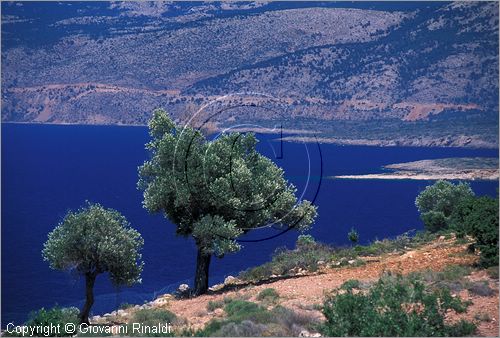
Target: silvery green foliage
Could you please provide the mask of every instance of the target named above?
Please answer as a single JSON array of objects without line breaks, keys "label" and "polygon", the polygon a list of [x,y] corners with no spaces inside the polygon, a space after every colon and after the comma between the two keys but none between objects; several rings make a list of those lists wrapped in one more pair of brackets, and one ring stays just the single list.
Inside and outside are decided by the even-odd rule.
[{"label": "silvery green foliage", "polygon": [[90,273],[97,274],[109,271],[110,278],[114,285],[130,285],[141,282],[140,274],[143,268],[142,256],[139,251],[142,247],[144,242],[140,234],[135,230],[131,228],[127,220],[118,212],[112,209],[106,209],[98,204],[92,204],[87,202],[86,206],[75,212],[70,211],[59,225],[50,233],[42,251],[43,259],[49,262],[51,268],[61,270],[75,269],[82,274]]},{"label": "silvery green foliage", "polygon": [[239,250],[240,246],[236,241],[237,237],[253,229],[270,224],[277,226],[290,226],[301,231],[308,229],[316,216],[316,208],[308,201],[297,202],[295,186],[285,180],[283,171],[269,159],[258,153],[255,148],[258,141],[252,133],[242,134],[238,133],[224,134],[212,141],[207,140],[198,130],[176,126],[164,111],[156,110],[149,124],[150,134],[152,139],[146,146],[153,156],[140,167],[138,187],[144,191],[144,207],[151,212],[161,212],[177,226],[177,234],[185,236],[193,236],[198,246],[206,253],[212,253],[218,256]]},{"label": "silvery green foliage", "polygon": [[450,225],[450,218],[454,211],[459,207],[461,202],[475,195],[468,183],[462,183],[454,184],[450,182],[442,180],[440,180],[430,186],[427,186],[417,197],[415,203],[427,230],[434,232],[445,228]]}]

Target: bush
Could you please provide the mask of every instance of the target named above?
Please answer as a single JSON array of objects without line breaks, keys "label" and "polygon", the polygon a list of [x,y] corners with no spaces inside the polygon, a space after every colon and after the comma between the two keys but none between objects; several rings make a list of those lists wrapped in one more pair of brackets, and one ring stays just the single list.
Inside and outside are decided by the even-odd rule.
[{"label": "bush", "polygon": [[224,305],[225,304],[224,301],[209,301],[207,305],[207,309],[209,312],[213,312],[215,309],[222,308]]},{"label": "bush", "polygon": [[421,215],[422,220],[427,230],[434,232],[448,228],[450,224],[450,216],[454,213],[456,208],[460,205],[462,201],[474,196],[474,194],[469,184],[465,183],[454,184],[447,181],[440,180],[431,186],[427,186],[417,197],[415,203]]},{"label": "bush", "polygon": [[429,211],[421,214],[421,218],[425,226],[426,230],[430,231],[431,232],[437,232],[440,230],[446,229],[448,226],[448,220],[442,211]]},{"label": "bush", "polygon": [[[29,333],[34,332],[34,336],[73,336],[75,332],[66,332],[65,324],[72,323],[76,326],[79,324],[79,310],[73,307],[69,308],[61,308],[57,306],[51,309],[47,310],[43,308],[35,312],[33,312],[29,315],[29,319],[25,324],[29,329]],[[56,332],[50,332],[48,333],[36,331],[37,329],[42,331],[44,327],[48,327],[52,325],[61,327],[59,334]],[[5,331],[2,335],[9,336],[19,336],[15,333],[9,333]],[[23,335],[27,337],[32,335]]]},{"label": "bush", "polygon": [[360,288],[360,284],[359,280],[351,279],[349,280],[348,280],[341,285],[340,289],[347,290],[358,289]]},{"label": "bush", "polygon": [[444,322],[446,312],[450,309],[460,312],[465,311],[466,305],[457,298],[453,298],[448,290],[429,290],[419,280],[387,275],[383,277],[366,293],[353,293],[352,288],[346,290],[342,293],[338,292],[325,300],[323,310],[326,320],[322,327],[322,334],[329,336],[437,336],[450,335],[461,336],[473,334],[475,327],[472,323],[465,322],[449,325]]},{"label": "bush", "polygon": [[296,242],[296,248],[299,249],[305,249],[316,244],[316,242],[314,238],[310,235],[299,235]]},{"label": "bush", "polygon": [[233,300],[225,306],[226,318],[222,320],[214,319],[207,324],[204,329],[195,333],[196,336],[298,336],[300,332],[306,328],[312,330],[318,323],[316,319],[306,315],[299,314],[289,309],[279,306],[269,310],[254,303],[241,300]]},{"label": "bush", "polygon": [[273,288],[266,288],[259,293],[256,298],[260,301],[269,301],[273,302],[277,300],[279,297],[279,295],[277,291]]},{"label": "bush", "polygon": [[467,211],[463,216],[463,224],[466,224],[466,233],[476,239],[476,247],[480,252],[480,259],[479,264],[483,267],[498,266],[499,256],[499,218],[498,199],[494,199],[490,197],[473,198],[466,202],[468,206]]},{"label": "bush", "polygon": [[[133,323],[141,323],[147,327],[153,327],[159,324],[165,325],[166,324],[174,324],[179,322],[179,321],[176,315],[168,310],[156,309],[150,308],[152,309],[142,309],[135,312],[133,316],[128,325],[128,335],[132,335],[133,333],[132,327]],[[145,333],[144,336],[175,336],[174,332],[165,334],[163,333],[152,334],[154,333],[149,334]]]},{"label": "bush", "polygon": [[316,271],[318,268],[318,262],[323,261],[325,262],[330,261],[336,250],[330,246],[320,243],[315,242],[310,235],[303,235],[298,238],[295,250],[289,250],[285,248],[277,249],[273,255],[271,262],[266,263],[260,266],[248,269],[241,273],[239,277],[243,280],[252,281],[257,281],[269,278],[272,275],[288,275],[292,269],[298,268],[309,271]]},{"label": "bush", "polygon": [[270,315],[268,311],[264,308],[255,303],[247,301],[241,300],[234,300],[226,305],[224,309],[228,316],[229,320],[236,322],[240,322],[243,320],[251,320],[255,322],[259,322],[264,323],[269,321]]},{"label": "bush", "polygon": [[499,279],[499,268],[498,264],[497,266],[488,267],[487,272],[490,277],[491,278],[497,280]]},{"label": "bush", "polygon": [[348,239],[353,243],[357,243],[359,240],[359,234],[357,230],[353,228],[352,227],[348,234]]},{"label": "bush", "polygon": [[249,320],[245,320],[238,324],[232,322],[227,324],[220,328],[217,332],[217,336],[224,337],[258,337],[263,335],[267,328],[264,324],[257,324]]},{"label": "bush", "polygon": [[489,286],[488,282],[484,281],[478,281],[470,284],[467,288],[468,291],[473,294],[476,295],[480,296],[485,297],[491,296],[495,294],[495,291]]},{"label": "bush", "polygon": [[121,305],[120,303],[119,309],[125,310],[131,308],[135,306],[134,304],[126,303],[122,303]]}]

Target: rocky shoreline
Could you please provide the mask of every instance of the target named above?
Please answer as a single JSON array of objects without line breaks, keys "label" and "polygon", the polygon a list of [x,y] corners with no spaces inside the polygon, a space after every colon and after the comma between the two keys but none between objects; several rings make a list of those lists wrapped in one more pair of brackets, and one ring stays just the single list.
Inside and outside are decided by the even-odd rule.
[{"label": "rocky shoreline", "polygon": [[384,166],[383,169],[392,171],[382,173],[354,175],[339,175],[330,177],[336,179],[375,179],[398,180],[465,180],[469,181],[480,180],[499,180],[498,158],[449,158],[443,159],[425,160],[394,164]]}]

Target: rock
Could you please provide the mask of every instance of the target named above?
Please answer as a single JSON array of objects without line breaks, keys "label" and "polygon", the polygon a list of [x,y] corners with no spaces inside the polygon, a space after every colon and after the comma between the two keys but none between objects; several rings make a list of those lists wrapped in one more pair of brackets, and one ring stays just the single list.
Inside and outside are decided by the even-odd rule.
[{"label": "rock", "polygon": [[229,277],[226,277],[224,281],[224,285],[234,285],[239,283],[241,281],[237,278],[232,276],[227,276]]},{"label": "rock", "polygon": [[356,261],[357,260],[349,260],[347,263],[350,265],[354,264]]},{"label": "rock", "polygon": [[182,284],[178,287],[177,291],[181,292],[185,292],[189,290],[190,289],[188,284]]},{"label": "rock", "polygon": [[321,337],[321,334],[319,333],[312,333],[306,330],[302,330],[299,334],[299,337]]},{"label": "rock", "polygon": [[216,284],[209,288],[210,291],[218,291],[222,289],[223,289],[224,285],[225,284]]},{"label": "rock", "polygon": [[100,321],[101,318],[102,317],[97,315],[92,317],[91,316],[90,321],[92,323],[96,323]]},{"label": "rock", "polygon": [[188,284],[180,284],[178,288],[175,294],[176,294],[177,297],[184,298],[189,297],[191,293],[191,290]]},{"label": "rock", "polygon": [[102,316],[105,317],[110,317],[113,315],[110,313],[106,313]]},{"label": "rock", "polygon": [[153,305],[158,306],[160,306],[168,303],[170,299],[169,298],[165,298],[161,297],[163,298],[158,298],[153,301]]},{"label": "rock", "polygon": [[319,266],[321,266],[325,265],[325,261],[321,260],[317,262],[318,267]]},{"label": "rock", "polygon": [[443,241],[447,238],[445,236],[441,236],[437,239],[440,241]]},{"label": "rock", "polygon": [[222,317],[224,314],[224,310],[220,308],[218,308],[213,311],[213,312],[215,316]]},{"label": "rock", "polygon": [[119,310],[115,313],[119,316],[124,316],[128,313],[122,309]]}]

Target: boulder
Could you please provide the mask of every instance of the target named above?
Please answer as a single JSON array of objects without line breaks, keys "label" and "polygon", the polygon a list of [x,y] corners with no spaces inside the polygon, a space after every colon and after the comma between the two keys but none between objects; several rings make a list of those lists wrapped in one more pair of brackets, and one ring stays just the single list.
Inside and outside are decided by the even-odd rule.
[{"label": "boulder", "polygon": [[191,292],[191,290],[188,284],[181,284],[177,289],[177,290],[175,293],[177,297],[182,298],[186,298],[190,296]]},{"label": "boulder", "polygon": [[224,285],[234,285],[239,283],[241,281],[237,278],[232,276],[227,276],[229,277],[226,277],[224,281]]},{"label": "boulder", "polygon": [[224,285],[225,284],[216,284],[209,288],[209,291],[211,291],[215,292],[220,290],[223,289]]}]

